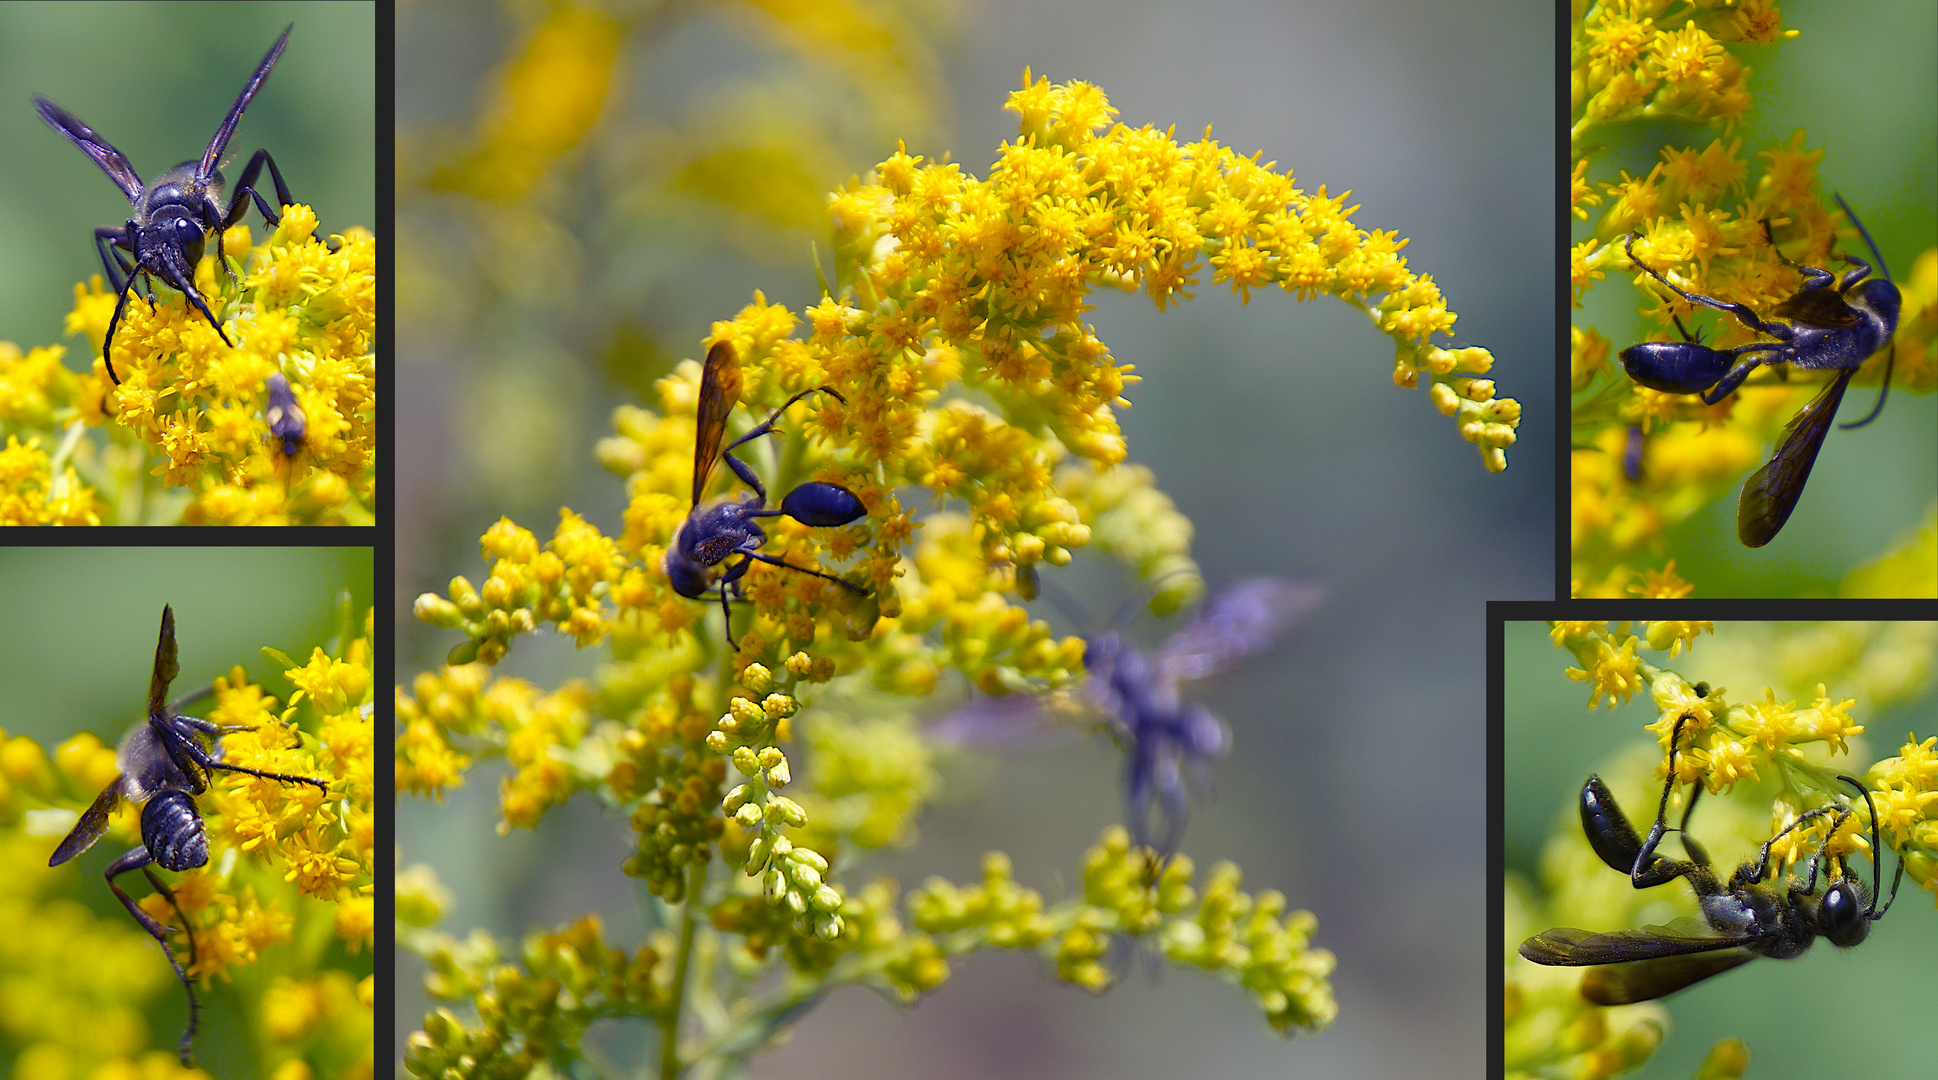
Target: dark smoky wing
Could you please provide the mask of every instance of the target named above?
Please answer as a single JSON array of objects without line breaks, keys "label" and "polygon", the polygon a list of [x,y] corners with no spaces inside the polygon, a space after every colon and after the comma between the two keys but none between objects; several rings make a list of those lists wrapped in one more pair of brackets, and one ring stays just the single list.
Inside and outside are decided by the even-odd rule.
[{"label": "dark smoky wing", "polygon": [[1770,311],[1769,317],[1785,319],[1802,325],[1827,329],[1839,329],[1854,325],[1860,320],[1860,314],[1840,295],[1830,287],[1798,292],[1785,300]]},{"label": "dark smoky wing", "polygon": [[1742,947],[1696,954],[1670,956],[1610,966],[1596,967],[1584,974],[1580,986],[1581,995],[1591,1002],[1606,1006],[1629,1004],[1657,999],[1734,968],[1754,958],[1756,954]]},{"label": "dark smoky wing", "polygon": [[1746,546],[1761,547],[1776,536],[1796,506],[1855,368],[1845,370],[1789,421],[1769,462],[1747,479],[1739,500],[1739,538]]},{"label": "dark smoky wing", "polygon": [[132,202],[140,199],[144,192],[145,186],[126,157],[76,117],[45,97],[35,95],[33,99],[42,118],[80,148],[102,168]]},{"label": "dark smoky wing", "polygon": [[48,866],[58,865],[84,852],[96,842],[106,829],[109,817],[122,797],[124,778],[118,774],[82,815],[74,828],[61,843],[50,859]]},{"label": "dark smoky wing", "polygon": [[153,716],[165,715],[166,702],[169,685],[179,672],[178,655],[171,606],[165,605],[156,652],[148,700],[148,715]]},{"label": "dark smoky wing", "polygon": [[1238,582],[1208,601],[1191,623],[1166,642],[1156,661],[1164,679],[1196,679],[1206,677],[1245,657],[1266,649],[1288,628],[1318,605],[1323,591],[1315,582],[1260,578]]},{"label": "dark smoky wing", "polygon": [[1607,932],[1593,932],[1565,927],[1551,929],[1524,941],[1519,950],[1523,957],[1533,962],[1555,966],[1582,966],[1625,963],[1633,961],[1708,952],[1739,947],[1746,943],[1743,939],[1691,933],[1703,925],[1693,920],[1679,920],[1672,926],[1651,925],[1637,929]]},{"label": "dark smoky wing", "polygon": [[291,23],[278,37],[246,84],[216,133],[206,148],[197,173],[198,178],[205,181],[215,173],[220,158],[226,149],[245,109],[266,80],[272,68],[283,50],[293,25]]},{"label": "dark smoky wing", "polygon": [[704,363],[697,406],[695,451],[691,501],[696,508],[701,502],[708,477],[719,456],[727,419],[740,394],[741,376],[736,352],[731,342],[721,341],[711,346]]}]

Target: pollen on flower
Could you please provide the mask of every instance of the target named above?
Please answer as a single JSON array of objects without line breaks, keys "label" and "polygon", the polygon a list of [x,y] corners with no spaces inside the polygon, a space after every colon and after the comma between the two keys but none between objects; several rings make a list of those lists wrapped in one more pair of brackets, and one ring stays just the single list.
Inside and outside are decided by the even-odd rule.
[{"label": "pollen on flower", "polygon": [[1771,750],[1792,740],[1797,734],[1797,717],[1793,702],[1777,702],[1771,689],[1766,687],[1761,701],[1745,705],[1734,727],[1750,741],[1761,747],[1765,757]]},{"label": "pollen on flower", "polygon": [[1712,791],[1720,793],[1730,790],[1738,780],[1758,780],[1757,761],[1763,758],[1743,741],[1734,739],[1719,739],[1709,745],[1706,762],[1702,763],[1704,783]]},{"label": "pollen on flower", "polygon": [[1690,595],[1695,587],[1676,576],[1674,569],[1674,560],[1670,560],[1663,568],[1643,568],[1640,582],[1630,583],[1629,591],[1645,598],[1656,599],[1678,599]]},{"label": "pollen on flower", "polygon": [[1605,698],[1611,706],[1626,700],[1641,689],[1643,684],[1638,672],[1638,659],[1635,654],[1636,638],[1627,637],[1618,651],[1605,640],[1596,640],[1591,647],[1592,659],[1587,669],[1567,668],[1566,675],[1572,680],[1589,682],[1591,690],[1588,707],[1594,708]]}]

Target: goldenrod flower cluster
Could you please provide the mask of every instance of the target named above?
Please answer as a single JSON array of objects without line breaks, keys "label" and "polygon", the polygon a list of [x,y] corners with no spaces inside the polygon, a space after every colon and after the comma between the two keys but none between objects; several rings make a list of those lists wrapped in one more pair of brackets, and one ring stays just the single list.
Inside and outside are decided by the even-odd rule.
[{"label": "goldenrod flower cluster", "polygon": [[1883,837],[1903,861],[1905,876],[1938,897],[1938,735],[1919,740],[1915,733],[1909,733],[1897,756],[1878,762],[1862,777],[1872,789]]},{"label": "goldenrod flower cluster", "polygon": [[[719,439],[724,447],[798,396],[765,435],[732,451],[765,485],[769,508],[806,481],[841,485],[866,508],[850,525],[811,527],[783,516],[761,517],[762,555],[848,583],[754,561],[722,626],[720,600],[676,593],[663,563],[693,505],[703,366],[686,360],[655,385],[656,401],[619,409],[598,458],[626,484],[625,512],[613,536],[568,508],[548,535],[504,518],[481,537],[487,572],[415,601],[419,619],[463,634],[444,667],[397,689],[396,789],[436,797],[485,757],[504,756],[515,772],[502,791],[503,828],[524,827],[575,792],[630,809],[636,847],[623,867],[664,903],[683,903],[679,943],[654,957],[653,980],[709,956],[784,960],[792,976],[773,998],[741,1008],[746,989],[692,976],[664,1001],[629,989],[628,1007],[672,1031],[694,994],[719,996],[695,1013],[725,1038],[722,1017],[778,1017],[832,984],[861,981],[909,999],[942,984],[950,957],[981,947],[1040,948],[1066,980],[1100,990],[1112,980],[1103,955],[1114,937],[1143,937],[1170,958],[1242,987],[1276,1030],[1319,1029],[1332,1021],[1331,954],[1310,947],[1314,921],[1275,892],[1243,893],[1236,867],[1219,866],[1200,894],[1181,855],[1162,866],[1114,829],[1086,859],[1084,895],[1052,903],[1011,879],[1006,858],[992,854],[979,887],[933,881],[909,897],[904,930],[892,882],[856,886],[842,874],[858,852],[908,840],[937,780],[913,718],[888,702],[931,694],[953,668],[986,693],[1035,693],[1069,686],[1084,676],[1084,641],[1058,637],[1026,608],[1045,572],[1096,546],[1157,585],[1153,611],[1176,611],[1204,588],[1190,551],[1192,526],[1144,467],[1131,463],[1116,417],[1137,379],[1082,320],[1097,285],[1141,289],[1162,307],[1184,298],[1202,273],[1242,294],[1273,286],[1302,298],[1331,295],[1358,306],[1396,345],[1395,382],[1420,385],[1497,472],[1520,419],[1519,403],[1496,396],[1486,350],[1432,344],[1454,321],[1432,280],[1407,268],[1397,236],[1356,228],[1344,196],[1304,192],[1286,174],[1215,143],[1116,124],[1100,90],[1026,78],[1009,105],[1023,121],[986,178],[900,152],[833,196],[834,274],[821,302],[799,312],[756,296],[708,337],[733,349],[736,393]],[[427,1077],[459,1059],[512,1072],[570,1038],[579,1013],[541,1011],[550,962],[501,965],[488,938],[461,945],[416,928],[409,939],[434,956],[434,994],[476,1000],[477,1024],[440,1012],[413,1041],[406,1068]],[[610,653],[595,682],[548,691],[488,673],[521,636],[548,630]],[[729,469],[715,467],[698,500],[750,495]],[[409,927],[426,928],[438,910],[433,882],[417,884]],[[640,962],[606,953],[606,978]]]},{"label": "goldenrod flower cluster", "polygon": [[[16,434],[8,434],[6,447],[0,451],[0,524],[12,526],[47,525],[100,525],[102,507],[94,489],[82,483],[74,467],[68,462],[70,443],[63,442],[60,450],[52,455],[41,445],[41,436],[31,436],[23,443]],[[59,349],[35,350],[33,356],[22,359],[15,345],[0,341],[0,371],[31,369],[37,371],[26,382],[42,378],[53,369],[59,368]],[[26,388],[21,381],[0,388],[19,392]]]},{"label": "goldenrod flower cluster", "polygon": [[[235,983],[262,1036],[259,1054],[266,1063],[307,1063],[307,1076],[368,1077],[373,1067],[375,977],[331,965],[335,951],[366,957],[374,947],[374,765],[371,694],[370,611],[362,613],[362,630],[334,656],[318,650],[305,665],[286,661],[283,675],[298,687],[286,706],[246,680],[240,668],[215,681],[206,719],[247,729],[226,732],[218,744],[224,761],[258,770],[322,778],[330,791],[216,770],[210,790],[194,796],[212,849],[209,865],[175,876],[172,904],[158,893],[128,886],[146,912],[164,925],[189,925],[194,949],[178,933],[171,944],[187,973],[205,991],[216,982]],[[149,998],[182,992],[148,934],[118,910],[93,916],[71,900],[28,899],[13,915],[15,970],[28,975],[35,992],[10,995],[10,1030],[22,1045],[13,1076],[54,1077],[125,1069],[128,1075],[175,1075],[172,1034],[151,1031],[142,1016]],[[0,821],[85,806],[119,774],[115,749],[89,731],[65,740],[50,757],[33,741],[19,736],[0,743]],[[105,889],[96,875],[79,878],[74,864],[48,871],[45,862],[57,838],[0,830],[0,860],[14,881],[77,879],[86,890]],[[139,808],[124,801],[101,842],[125,850],[142,844]],[[203,1036],[217,1015],[204,1011]]]},{"label": "goldenrod flower cluster", "polygon": [[[1085,895],[1046,909],[1040,894],[1015,882],[1008,859],[996,852],[984,857],[982,883],[962,888],[935,877],[908,898],[908,926],[897,916],[894,884],[876,880],[842,902],[843,930],[833,937],[801,936],[788,930],[798,915],[764,892],[738,889],[710,904],[706,917],[713,929],[735,935],[747,957],[757,959],[780,946],[792,977],[740,1003],[748,1021],[773,1024],[835,983],[861,983],[911,1001],[948,980],[949,958],[987,947],[1039,950],[1054,959],[1062,976],[1098,991],[1110,985],[1111,973],[1097,962],[1114,935],[1152,935],[1167,955],[1251,992],[1276,1028],[1323,1028],[1337,1012],[1327,978],[1334,964],[1330,953],[1306,948],[1313,924],[1309,912],[1284,913],[1284,898],[1270,892],[1253,897],[1238,890],[1237,868],[1221,864],[1201,897],[1192,887],[1188,859],[1174,859],[1154,888],[1145,881],[1149,862],[1115,826],[1085,855]],[[441,1008],[409,1039],[405,1067],[414,1076],[521,1076],[559,1051],[575,1047],[587,1024],[614,1014],[642,1015],[670,1024],[678,1012],[672,960],[678,950],[673,935],[661,933],[632,955],[604,943],[600,920],[589,915],[568,928],[529,935],[516,963],[504,960],[495,942],[481,932],[462,942],[431,932],[416,944],[432,967],[427,986],[438,999],[476,1003],[476,1026]],[[436,886],[420,868],[405,879],[401,894],[416,898]],[[686,991],[707,996],[713,1009],[725,987],[711,982]]]},{"label": "goldenrod flower cluster", "polygon": [[677,949],[672,939],[664,935],[632,954],[605,944],[601,920],[591,915],[555,932],[535,933],[526,940],[519,965],[501,962],[496,944],[482,933],[463,943],[439,936],[421,948],[431,968],[428,984],[434,996],[474,1001],[483,1023],[476,1031],[446,1009],[427,1015],[423,1030],[408,1037],[406,1062],[413,1075],[518,1080],[544,1071],[547,1063],[568,1049],[576,1054],[588,1025],[614,1015],[664,1016],[671,1005],[672,966],[664,961]]},{"label": "goldenrod flower cluster", "polygon": [[[1584,221],[1600,206],[1592,231],[1571,248],[1570,273],[1576,306],[1600,280],[1616,275],[1633,281],[1659,329],[1650,340],[1682,341],[1671,315],[1697,331],[1689,304],[1660,287],[1637,260],[1689,292],[1741,303],[1763,314],[1795,293],[1803,280],[1792,264],[1835,268],[1834,251],[1873,261],[1856,230],[1831,209],[1816,176],[1824,151],[1810,149],[1801,129],[1781,144],[1750,153],[1727,132],[1753,107],[1738,54],[1790,40],[1776,4],[1673,4],[1663,0],[1576,5],[1573,24],[1572,213]],[[1630,382],[1616,355],[1632,341],[1614,342],[1578,319],[1571,333],[1571,591],[1577,596],[1685,597],[1696,588],[1676,575],[1664,532],[1697,509],[1733,493],[1799,408],[1823,387],[1823,378],[1758,376],[1712,407],[1694,395],[1662,393]],[[1892,381],[1899,390],[1928,390],[1938,382],[1930,314],[1938,303],[1938,252],[1931,252],[1897,283],[1904,297]],[[1704,148],[1668,146],[1647,176],[1598,181],[1588,176],[1598,151],[1630,124],[1664,118],[1722,127]],[[1720,315],[1702,344],[1720,351],[1761,339],[1734,318]],[[1879,385],[1889,348],[1870,358],[1855,378],[1852,388]],[[1871,586],[1904,596],[1931,575],[1928,570]],[[1932,547],[1915,542],[1924,563],[1929,565]],[[1766,220],[1781,250],[1767,242]],[[1633,262],[1624,248],[1633,232]]]},{"label": "goldenrod flower cluster", "polygon": [[[1788,628],[1762,639],[1785,686],[1814,680],[1815,692],[1804,701],[1783,699],[1767,684],[1755,700],[1734,701],[1727,687],[1688,682],[1677,670],[1651,662],[1639,649],[1676,654],[1716,628],[1707,622],[1614,623],[1556,622],[1550,636],[1582,666],[1566,668],[1565,675],[1590,687],[1589,708],[1606,702],[1612,707],[1647,689],[1661,714],[1650,726],[1666,762],[1673,736],[1678,785],[1703,784],[1713,793],[1726,793],[1740,782],[1778,781],[1828,797],[1850,793],[1837,782],[1838,768],[1820,764],[1801,749],[1818,743],[1830,755],[1849,754],[1849,740],[1865,731],[1850,715],[1856,699],[1829,697],[1827,682],[1858,680],[1871,704],[1903,699],[1933,676],[1938,632],[1928,623],[1881,624],[1840,623]],[[1917,783],[1910,783],[1911,794],[1894,795],[1881,784],[1872,792],[1884,816],[1887,802],[1900,817],[1917,809]],[[1730,627],[1740,641],[1747,627]],[[1912,763],[1905,774],[1916,777],[1919,769]]]},{"label": "goldenrod flower cluster", "polygon": [[[1303,299],[1330,294],[1361,308],[1397,345],[1394,381],[1410,388],[1427,372],[1436,406],[1458,420],[1462,436],[1477,446],[1488,469],[1500,471],[1520,417],[1518,402],[1495,398],[1486,349],[1448,350],[1428,343],[1430,334],[1450,330],[1454,320],[1430,277],[1414,275],[1399,255],[1404,239],[1353,227],[1344,197],[1298,190],[1289,177],[1210,139],[1181,144],[1168,132],[1110,124],[1115,112],[1097,86],[1029,79],[1007,107],[1021,116],[1021,138],[1006,145],[986,181],[955,167],[900,153],[883,162],[875,182],[851,186],[833,198],[839,265],[858,268],[856,308],[825,304],[811,313],[818,336],[846,322],[851,336],[825,364],[841,386],[849,373],[922,386],[944,373],[988,392],[1012,423],[1020,418],[1046,424],[1075,455],[1110,465],[1123,457],[1109,409],[1125,379],[1080,317],[1097,282],[1142,289],[1161,307],[1190,293],[1202,264],[1248,301],[1252,289],[1276,286]],[[880,457],[913,431],[906,421],[863,414],[874,430],[862,441]],[[956,347],[933,372],[928,354],[936,336]],[[1044,409],[1040,390],[1052,382],[1074,396]]]},{"label": "goldenrod flower cluster", "polygon": [[[99,355],[118,298],[97,276],[77,288],[66,331],[92,340],[91,373],[77,376],[62,365],[60,346],[29,351],[0,343],[0,424],[21,447],[59,445],[58,463],[17,460],[10,498],[0,508],[12,524],[368,525],[375,519],[375,239],[367,230],[353,229],[337,239],[334,252],[313,235],[317,220],[308,206],[294,205],[262,245],[253,246],[248,225],[236,224],[223,237],[238,277],[233,283],[211,251],[197,266],[195,285],[221,319],[234,350],[182,295],[159,287],[153,304],[131,293],[115,328],[112,350],[117,386]],[[269,432],[267,380],[278,373],[287,380],[304,421],[301,447],[292,458]]]},{"label": "goldenrod flower cluster", "polygon": [[[1125,829],[1112,826],[1086,856],[1084,873],[1086,912],[1110,915],[1095,928],[1134,934],[1155,932],[1160,950],[1172,961],[1189,965],[1248,991],[1273,1027],[1283,1032],[1294,1027],[1315,1031],[1331,1024],[1338,1010],[1328,978],[1336,965],[1332,952],[1310,947],[1317,920],[1307,910],[1286,911],[1287,898],[1273,889],[1254,895],[1241,891],[1242,875],[1235,863],[1215,864],[1201,894],[1192,889],[1193,863],[1181,854],[1160,868],[1152,884],[1149,852],[1134,848]],[[1081,970],[1064,976],[1097,989],[1104,970],[1095,966],[1094,956]]]},{"label": "goldenrod flower cluster", "polygon": [[[1690,683],[1679,672],[1639,659],[1624,624],[1556,623],[1555,640],[1586,661],[1583,669],[1569,668],[1567,675],[1602,688],[1612,701],[1647,687],[1661,715],[1650,726],[1665,762],[1674,735],[1678,786],[1701,783],[1712,793],[1726,793],[1739,784],[1780,783],[1786,792],[1775,813],[1783,819],[1809,808],[1797,805],[1801,792],[1815,799],[1851,799],[1854,794],[1836,778],[1841,773],[1867,781],[1884,836],[1906,856],[1907,875],[1924,885],[1930,876],[1933,815],[1938,813],[1938,765],[1929,741],[1910,735],[1899,754],[1862,771],[1847,764],[1821,764],[1820,756],[1849,754],[1850,740],[1866,730],[1852,718],[1855,699],[1830,696],[1821,680],[1807,701],[1783,700],[1767,685],[1757,699],[1734,704],[1726,687]],[[1767,650],[1786,684],[1818,677],[1856,682],[1873,705],[1906,699],[1933,678],[1938,632],[1928,623],[1883,624],[1835,623],[1814,627],[1793,627],[1749,639],[1758,650]],[[1861,851],[1869,826],[1869,809],[1856,798],[1850,838]],[[1775,849],[1784,856],[1810,843],[1809,834],[1801,831]],[[1805,754],[1810,744],[1823,744],[1820,753]],[[1743,628],[1730,627],[1740,642]]]},{"label": "goldenrod flower cluster", "polygon": [[[734,345],[744,377],[740,403],[754,415],[809,387],[834,386],[846,399],[817,398],[780,422],[775,493],[808,478],[842,484],[868,508],[865,519],[832,534],[775,518],[766,554],[811,566],[817,551],[852,563],[846,576],[872,593],[866,599],[809,576],[757,568],[747,575],[751,629],[730,631],[746,657],[776,659],[813,642],[844,671],[854,651],[832,637],[868,638],[878,617],[892,631],[927,632],[947,599],[990,657],[1044,679],[1058,677],[1056,652],[1026,618],[1010,628],[1001,592],[1028,591],[1039,564],[1061,565],[1089,541],[1102,505],[1079,505],[1084,488],[1149,487],[1148,473],[1114,480],[1126,452],[1113,413],[1133,379],[1080,319],[1095,283],[1142,287],[1161,305],[1183,294],[1202,258],[1237,290],[1274,284],[1305,297],[1328,293],[1362,306],[1399,345],[1396,379],[1407,386],[1428,372],[1436,400],[1497,470],[1520,415],[1516,402],[1495,398],[1484,349],[1444,350],[1426,340],[1453,323],[1431,281],[1406,269],[1395,237],[1354,229],[1341,199],[1301,192],[1285,175],[1208,140],[1180,145],[1167,133],[1108,125],[1111,108],[1094,86],[1026,81],[1009,106],[1023,117],[1022,138],[1006,145],[988,181],[899,153],[874,178],[833,195],[841,299],[830,296],[800,315],[760,298],[711,336]],[[624,407],[599,452],[607,467],[627,478],[629,501],[623,534],[610,540],[567,511],[548,551],[507,521],[486,537],[493,575],[481,588],[458,578],[446,598],[420,598],[419,617],[467,633],[452,661],[495,660],[513,636],[550,621],[589,644],[623,621],[675,636],[696,626],[708,610],[671,592],[657,563],[688,512],[699,366],[688,363],[660,383],[661,414]],[[968,534],[981,555],[943,595],[894,585],[918,525],[901,492],[922,489],[968,506]],[[1165,501],[1144,500],[1138,512],[1114,519],[1138,545],[1141,571],[1185,569],[1189,530]],[[926,690],[919,649],[894,672],[908,690]],[[976,396],[942,398],[956,384]]]}]

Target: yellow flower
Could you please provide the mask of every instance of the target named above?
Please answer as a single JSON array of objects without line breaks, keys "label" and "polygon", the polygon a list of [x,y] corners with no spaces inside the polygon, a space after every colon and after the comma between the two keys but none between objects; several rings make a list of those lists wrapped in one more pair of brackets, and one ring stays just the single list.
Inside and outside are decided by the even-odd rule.
[{"label": "yellow flower", "polygon": [[1589,682],[1591,689],[1589,707],[1594,708],[1605,698],[1611,706],[1625,700],[1642,688],[1642,681],[1638,673],[1638,660],[1635,654],[1636,639],[1631,636],[1625,638],[1619,650],[1611,647],[1607,641],[1599,640],[1593,644],[1593,660],[1587,669],[1567,669],[1566,674],[1570,679]]},{"label": "yellow flower", "polygon": [[[286,206],[280,225],[252,252],[248,226],[234,226],[223,243],[240,276],[235,282],[217,266],[213,246],[196,270],[196,283],[236,347],[227,347],[206,317],[182,296],[163,289],[153,302],[129,295],[113,336],[114,382],[97,350],[90,350],[91,373],[76,376],[60,366],[61,349],[36,349],[24,357],[10,344],[0,343],[0,417],[48,433],[68,430],[61,456],[92,427],[122,426],[159,457],[146,470],[167,486],[191,488],[189,500],[150,501],[117,493],[107,506],[139,515],[120,524],[367,524],[373,519],[375,462],[374,421],[375,239],[359,228],[335,238],[335,252],[312,235],[317,221],[307,206]],[[43,523],[100,524],[108,515],[74,480],[56,475],[45,497],[29,504],[33,483],[18,484],[16,515],[39,512]],[[66,331],[102,341],[117,303],[98,275],[77,288]],[[284,376],[303,419],[297,454],[285,457],[283,441],[271,439],[266,418],[270,375]],[[142,473],[118,467],[101,474],[138,492]],[[76,459],[93,463],[104,451],[89,442],[73,452]]]},{"label": "yellow flower", "polygon": [[9,435],[6,447],[0,451],[0,525],[96,525],[101,523],[101,506],[93,489],[82,485],[71,466],[56,475],[54,462],[42,451],[38,437],[30,438],[23,446],[15,435]]}]

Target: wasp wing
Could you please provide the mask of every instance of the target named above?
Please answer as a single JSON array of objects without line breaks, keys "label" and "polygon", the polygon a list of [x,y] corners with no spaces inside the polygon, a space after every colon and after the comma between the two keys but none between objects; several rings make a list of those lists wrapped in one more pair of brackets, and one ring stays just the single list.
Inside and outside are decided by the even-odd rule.
[{"label": "wasp wing", "polygon": [[1698,920],[1683,918],[1667,926],[1653,925],[1633,930],[1599,933],[1564,927],[1552,929],[1523,942],[1519,951],[1525,959],[1550,966],[1595,966],[1580,982],[1583,997],[1600,1005],[1628,1004],[1662,997],[1733,968],[1759,955],[1749,948],[1757,939],[1718,937]]},{"label": "wasp wing", "polygon": [[1523,957],[1537,963],[1556,966],[1582,966],[1625,963],[1631,961],[1714,951],[1744,946],[1746,939],[1717,936],[1698,920],[1685,918],[1666,926],[1651,925],[1636,929],[1608,932],[1594,932],[1565,927],[1551,929],[1524,941],[1519,950]]},{"label": "wasp wing", "polygon": [[1739,499],[1739,540],[1748,547],[1761,547],[1775,537],[1793,512],[1855,369],[1846,369],[1789,421],[1770,460],[1747,480]]},{"label": "wasp wing", "polygon": [[48,866],[59,865],[84,852],[98,840],[107,827],[109,816],[121,800],[125,779],[124,775],[117,775],[82,815],[74,828],[61,843],[50,859]]},{"label": "wasp wing", "polygon": [[293,27],[293,23],[281,33],[248,81],[206,149],[199,165],[197,179],[205,182],[213,176],[218,167],[218,161],[224,152],[245,109],[265,81],[284,48],[288,35]]},{"label": "wasp wing", "polygon": [[1833,288],[1819,288],[1797,292],[1769,311],[1769,317],[1783,319],[1806,326],[1833,330],[1845,328],[1856,324],[1862,316]]},{"label": "wasp wing", "polygon": [[44,120],[80,148],[102,168],[132,202],[139,200],[145,192],[145,186],[126,157],[76,117],[43,96],[35,95],[33,99],[37,109]]},{"label": "wasp wing", "polygon": [[171,606],[165,605],[161,625],[148,698],[148,715],[152,717],[165,716],[166,712],[168,687],[179,671],[178,656]]},{"label": "wasp wing", "polygon": [[1039,744],[1064,734],[1073,734],[1094,728],[1096,716],[1068,692],[1056,691],[1041,694],[1020,691],[1000,696],[979,695],[930,726],[927,732],[936,743],[948,746],[1009,749]]},{"label": "wasp wing", "polygon": [[1700,953],[1668,956],[1622,964],[1594,967],[1583,975],[1579,992],[1589,1001],[1606,1006],[1630,1004],[1660,998],[1741,965],[1758,955],[1745,948],[1738,947]]},{"label": "wasp wing", "polygon": [[697,507],[701,502],[707,480],[713,467],[718,461],[727,418],[738,399],[741,387],[741,375],[735,350],[731,342],[719,341],[710,348],[704,364],[697,405],[695,450],[692,489],[692,504]]},{"label": "wasp wing", "polygon": [[1258,577],[1237,582],[1206,603],[1191,623],[1166,642],[1156,658],[1159,681],[1203,678],[1270,647],[1283,632],[1317,606],[1323,594],[1320,586],[1313,582]]}]

